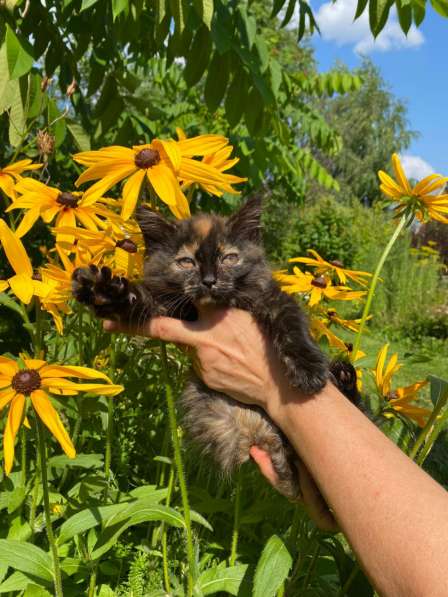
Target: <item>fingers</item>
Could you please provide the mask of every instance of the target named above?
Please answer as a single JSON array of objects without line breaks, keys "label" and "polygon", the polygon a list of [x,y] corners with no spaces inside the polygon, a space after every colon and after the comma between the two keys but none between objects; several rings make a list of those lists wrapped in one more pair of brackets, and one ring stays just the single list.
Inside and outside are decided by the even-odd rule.
[{"label": "fingers", "polygon": [[187,322],[167,317],[157,317],[152,319],[140,326],[132,326],[108,320],[103,322],[103,328],[107,331],[124,333],[134,335],[146,336],[159,339],[170,342],[190,345],[195,346],[199,339],[199,333],[196,327],[195,323]]},{"label": "fingers", "polygon": [[305,508],[309,516],[322,531],[331,532],[337,532],[339,529],[338,525],[328,506],[308,470],[302,462],[296,462],[299,474],[299,481]]},{"label": "fingers", "polygon": [[265,451],[256,446],[252,446],[249,451],[249,453],[252,458],[258,466],[263,476],[267,479],[269,483],[275,487],[278,482],[278,476],[274,469],[270,455]]}]

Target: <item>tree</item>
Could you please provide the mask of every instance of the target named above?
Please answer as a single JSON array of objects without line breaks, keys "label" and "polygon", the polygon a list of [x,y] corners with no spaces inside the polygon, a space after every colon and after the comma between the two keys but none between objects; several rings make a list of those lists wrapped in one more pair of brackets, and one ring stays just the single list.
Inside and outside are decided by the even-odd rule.
[{"label": "tree", "polygon": [[[388,88],[377,67],[370,60],[364,59],[362,66],[355,71],[362,79],[363,85],[353,93],[324,100],[321,104],[322,111],[328,123],[342,138],[342,150],[330,157],[323,157],[322,161],[332,176],[337,179],[341,186],[340,196],[347,198],[354,197],[370,206],[378,197],[378,179],[377,172],[389,164],[391,153],[406,150],[417,133],[409,129],[406,104],[394,96]],[[346,67],[339,65],[339,72],[346,72]]]}]

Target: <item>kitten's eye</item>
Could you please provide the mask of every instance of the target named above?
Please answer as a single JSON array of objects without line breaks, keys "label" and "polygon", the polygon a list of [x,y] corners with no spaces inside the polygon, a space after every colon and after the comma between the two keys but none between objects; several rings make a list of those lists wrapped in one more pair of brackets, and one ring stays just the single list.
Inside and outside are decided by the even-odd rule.
[{"label": "kitten's eye", "polygon": [[176,260],[177,264],[181,266],[182,268],[187,269],[191,269],[195,267],[195,261],[191,258],[187,257],[183,257]]},{"label": "kitten's eye", "polygon": [[235,265],[238,261],[240,256],[236,253],[228,253],[222,257],[222,263],[226,265]]}]

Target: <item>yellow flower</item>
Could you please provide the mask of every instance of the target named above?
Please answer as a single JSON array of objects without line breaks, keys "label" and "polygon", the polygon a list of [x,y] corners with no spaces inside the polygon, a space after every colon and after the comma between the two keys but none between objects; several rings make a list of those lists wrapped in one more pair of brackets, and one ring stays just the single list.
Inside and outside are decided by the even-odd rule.
[{"label": "yellow flower", "polygon": [[403,415],[415,421],[419,426],[424,427],[427,418],[430,414],[430,410],[410,403],[418,398],[418,391],[427,384],[427,381],[419,381],[411,385],[405,387],[401,387],[391,391],[391,383],[393,375],[402,367],[398,362],[398,356],[396,353],[392,355],[388,363],[386,361],[389,345],[385,344],[381,349],[378,354],[376,365],[374,372],[376,385],[379,396],[386,402],[383,413],[385,417],[390,417],[394,415],[394,411]]},{"label": "yellow flower", "polygon": [[340,261],[325,261],[314,249],[309,249],[307,252],[314,256],[314,258],[300,257],[289,259],[291,263],[296,262],[311,266],[316,268],[315,273],[318,274],[325,274],[330,271],[334,271],[342,284],[346,283],[348,278],[358,283],[363,286],[367,285],[367,281],[362,279],[373,275],[367,272],[345,269]]},{"label": "yellow flower", "polygon": [[325,275],[315,276],[308,272],[303,273],[298,267],[293,267],[293,274],[288,274],[283,271],[274,272],[274,277],[280,284],[283,291],[290,294],[301,293],[308,295],[308,305],[312,307],[324,299],[333,300],[342,300],[347,301],[361,299],[367,293],[364,291],[354,291],[346,286],[333,286],[331,279]]},{"label": "yellow flower", "polygon": [[32,164],[32,160],[25,159],[2,168],[0,168],[0,189],[10,198],[14,200],[16,196],[14,188],[16,183],[22,179],[21,175],[24,171],[28,171],[38,169],[42,167],[42,164]]},{"label": "yellow flower", "polygon": [[[114,396],[123,390],[122,386],[113,384],[105,374],[86,367],[48,364],[45,360],[22,358],[20,364],[15,360],[1,355],[0,360],[0,410],[9,405],[8,418],[5,427],[3,440],[5,472],[8,476],[13,466],[15,437],[23,420],[26,408],[26,398],[29,397],[35,412],[57,440],[68,457],[73,458],[77,455],[70,438],[49,398],[49,394],[76,395],[80,392],[86,392],[103,395]],[[77,383],[67,379],[69,377],[76,377],[80,379],[90,380],[101,379],[107,383]]]},{"label": "yellow flower", "polygon": [[[361,318],[353,320],[347,320],[339,316],[339,314],[333,309],[329,309],[327,313],[330,321],[331,322],[356,333],[359,331],[359,325],[361,321]],[[369,319],[372,317],[370,316],[367,318]]]},{"label": "yellow flower", "polygon": [[63,228],[57,228],[52,232],[59,232],[74,238],[76,244],[61,243],[57,244],[65,251],[70,252],[75,248],[82,253],[91,254],[91,263],[108,266],[114,274],[131,278],[143,277],[143,263],[144,247],[141,233],[134,232],[130,234],[126,233],[122,230],[115,230],[109,229],[102,231],[92,231],[83,229]]},{"label": "yellow flower", "polygon": [[33,296],[37,296],[43,299],[48,295],[52,286],[39,280],[39,276],[35,274],[30,260],[22,243],[15,233],[8,227],[4,220],[0,220],[0,241],[2,244],[7,258],[16,275],[4,280],[0,280],[0,293],[9,288],[23,303],[29,304]]},{"label": "yellow flower", "polygon": [[[110,224],[101,218],[114,219],[114,214],[102,205],[88,203],[81,192],[62,192],[56,188],[48,186],[31,178],[24,178],[16,185],[15,189],[20,195],[9,207],[6,211],[17,209],[23,209],[27,210],[16,232],[20,238],[27,233],[40,216],[47,223],[51,223],[56,217],[56,227],[76,227],[78,221],[87,229],[94,230],[107,228]],[[73,242],[73,238],[58,234],[55,240],[60,241]]]},{"label": "yellow flower", "polygon": [[395,180],[384,171],[377,172],[381,182],[380,188],[383,193],[390,198],[398,202],[395,210],[399,216],[405,213],[413,213],[420,221],[424,221],[429,218],[448,224],[448,194],[444,194],[434,195],[433,192],[443,188],[447,182],[448,178],[437,174],[432,174],[424,178],[412,188],[405,174],[397,154],[393,154],[392,159],[392,165],[395,176]]},{"label": "yellow flower", "polygon": [[328,321],[315,316],[311,315],[310,322],[311,331],[313,336],[316,340],[320,340],[323,336],[327,339],[329,346],[337,349],[346,353],[347,349],[346,343],[335,334],[333,332],[328,326]]},{"label": "yellow flower", "polygon": [[[226,145],[217,151],[206,155],[202,158],[201,163],[206,164],[214,168],[220,172],[225,172],[239,162],[239,158],[229,158],[233,150],[233,145]],[[222,196],[223,192],[217,185],[199,183],[199,186],[212,195]],[[237,184],[245,181],[248,179],[232,175],[227,175],[227,182],[231,184]],[[176,128],[176,133],[180,141],[188,139],[181,128]],[[192,182],[184,182],[182,185],[182,190],[184,191],[194,183]],[[232,189],[229,192],[236,194],[240,193]]]},{"label": "yellow flower", "polygon": [[93,202],[120,181],[127,179],[122,191],[123,199],[122,216],[125,220],[129,219],[135,208],[143,182],[146,178],[156,194],[169,208],[177,218],[185,218],[190,216],[189,204],[180,186],[180,181],[187,184],[196,183],[207,185],[230,192],[234,192],[231,186],[232,178],[214,167],[192,158],[216,152],[227,145],[227,139],[219,135],[202,135],[188,139],[178,141],[154,139],[151,143],[130,148],[119,146],[106,147],[96,151],[82,152],[74,155],[74,159],[89,168],[76,180],[76,186],[92,180],[101,179],[86,191],[87,201]]}]

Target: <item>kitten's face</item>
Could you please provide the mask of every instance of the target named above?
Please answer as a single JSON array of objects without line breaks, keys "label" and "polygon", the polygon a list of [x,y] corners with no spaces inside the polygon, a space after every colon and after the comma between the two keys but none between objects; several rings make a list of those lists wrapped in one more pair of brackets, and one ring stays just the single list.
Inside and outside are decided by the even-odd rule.
[{"label": "kitten's face", "polygon": [[245,205],[240,211],[228,219],[202,214],[187,220],[172,222],[168,222],[150,210],[139,210],[138,220],[144,234],[148,252],[145,270],[145,280],[150,288],[163,300],[164,296],[180,295],[193,304],[215,303],[229,306],[237,294],[241,300],[250,300],[250,295],[266,281],[266,275],[270,280],[270,272],[266,264],[263,251],[259,244],[260,212],[260,203],[253,200]]}]

